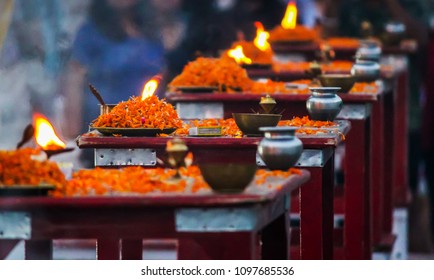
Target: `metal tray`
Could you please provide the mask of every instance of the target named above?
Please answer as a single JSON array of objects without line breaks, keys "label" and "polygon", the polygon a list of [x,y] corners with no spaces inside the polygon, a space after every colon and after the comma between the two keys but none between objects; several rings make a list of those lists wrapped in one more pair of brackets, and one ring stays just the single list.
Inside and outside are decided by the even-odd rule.
[{"label": "metal tray", "polygon": [[151,137],[155,136],[159,134],[170,134],[176,131],[176,128],[168,128],[164,129],[152,128],[122,128],[100,127],[92,127],[92,129],[94,129],[101,133],[101,134],[109,136],[117,135],[126,136],[146,136]]},{"label": "metal tray", "polygon": [[11,186],[0,186],[0,197],[15,197],[20,196],[18,197],[39,196],[47,196],[49,191],[51,191],[55,189],[56,188],[52,185],[41,185],[37,186],[25,185],[15,185]]}]

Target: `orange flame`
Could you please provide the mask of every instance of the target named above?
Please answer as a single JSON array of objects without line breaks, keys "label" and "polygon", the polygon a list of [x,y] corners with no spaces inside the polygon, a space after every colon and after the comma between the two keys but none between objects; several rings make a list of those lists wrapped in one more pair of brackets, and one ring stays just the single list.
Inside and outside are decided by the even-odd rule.
[{"label": "orange flame", "polygon": [[295,29],[296,25],[297,15],[297,8],[294,2],[292,1],[290,1],[287,6],[285,14],[282,20],[281,24],[284,29]]},{"label": "orange flame", "polygon": [[53,127],[47,119],[46,117],[39,113],[35,113],[33,117],[34,121],[35,133],[35,138],[37,143],[45,150],[57,150],[65,148],[66,144],[62,141],[59,138],[56,134]]},{"label": "orange flame", "polygon": [[243,51],[243,47],[241,45],[237,45],[234,49],[230,49],[228,52],[228,56],[235,59],[235,60],[239,65],[240,63],[247,64],[252,64],[252,60],[250,58],[246,57]]},{"label": "orange flame", "polygon": [[270,36],[269,32],[266,32],[261,22],[255,22],[255,25],[257,29],[256,33],[256,37],[254,40],[254,44],[258,49],[262,51],[267,51],[269,48],[270,50],[270,44],[268,43],[268,39]]},{"label": "orange flame", "polygon": [[142,101],[150,97],[154,94],[158,87],[161,81],[162,77],[159,75],[155,75],[145,84],[142,93],[142,97],[141,99]]}]

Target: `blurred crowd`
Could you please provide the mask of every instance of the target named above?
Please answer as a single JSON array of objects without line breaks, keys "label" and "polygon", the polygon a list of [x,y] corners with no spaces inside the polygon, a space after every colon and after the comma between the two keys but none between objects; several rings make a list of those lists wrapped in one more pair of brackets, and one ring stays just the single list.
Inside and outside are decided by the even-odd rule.
[{"label": "blurred crowd", "polygon": [[[0,148],[12,148],[19,138],[22,130],[31,119],[32,112],[42,112],[51,118],[64,137],[71,139],[86,131],[88,125],[98,114],[97,101],[90,94],[87,86],[90,82],[102,93],[107,103],[116,103],[140,92],[145,82],[155,74],[163,74],[165,83],[181,72],[186,63],[201,55],[217,55],[234,41],[243,38],[251,40],[255,34],[254,21],[261,21],[268,30],[279,24],[285,11],[287,0],[73,0],[1,0],[0,7]],[[427,178],[434,190],[434,116],[433,112],[434,100],[434,42],[430,32],[434,11],[433,0],[297,0],[300,23],[321,30],[323,36],[346,36],[355,37],[362,35],[360,26],[363,21],[370,21],[372,33],[377,33],[384,28],[384,23],[391,20],[403,22],[406,26],[408,35],[419,43],[419,51],[410,58],[410,86],[411,90],[410,107],[410,181],[413,191],[417,190],[418,169],[420,158],[425,158]],[[164,95],[164,85],[160,94]]]}]

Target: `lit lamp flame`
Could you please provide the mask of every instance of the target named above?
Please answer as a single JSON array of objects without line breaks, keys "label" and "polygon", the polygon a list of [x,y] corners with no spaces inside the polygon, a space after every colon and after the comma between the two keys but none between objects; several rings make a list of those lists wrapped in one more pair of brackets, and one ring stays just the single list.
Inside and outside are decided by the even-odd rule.
[{"label": "lit lamp flame", "polygon": [[150,97],[154,94],[158,87],[161,80],[162,79],[160,75],[156,75],[150,79],[145,85],[142,92],[142,97],[141,99],[142,101]]},{"label": "lit lamp flame", "polygon": [[264,30],[264,28],[261,22],[255,22],[255,25],[257,29],[256,33],[256,37],[254,40],[254,44],[258,49],[262,51],[267,51],[269,48],[270,50],[270,44],[268,43],[268,39],[270,36],[270,34]]},{"label": "lit lamp flame", "polygon": [[42,114],[36,113],[33,118],[34,119],[35,133],[35,138],[37,143],[45,150],[55,150],[64,149],[67,145],[62,141],[59,138],[56,134],[53,127],[47,119]]},{"label": "lit lamp flame", "polygon": [[297,15],[297,8],[294,2],[292,1],[290,1],[287,6],[285,14],[282,20],[281,24],[284,29],[295,29],[296,25]]},{"label": "lit lamp flame", "polygon": [[246,57],[243,51],[243,47],[240,45],[239,45],[235,47],[235,48],[228,51],[228,56],[235,59],[235,61],[239,64],[252,64],[252,60],[250,58]]}]

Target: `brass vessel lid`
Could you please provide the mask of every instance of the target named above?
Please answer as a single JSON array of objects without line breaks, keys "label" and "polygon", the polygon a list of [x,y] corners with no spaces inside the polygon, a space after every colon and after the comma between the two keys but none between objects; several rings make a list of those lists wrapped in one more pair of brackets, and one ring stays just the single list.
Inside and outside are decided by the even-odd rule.
[{"label": "brass vessel lid", "polygon": [[277,103],[276,102],[274,98],[272,98],[268,93],[265,97],[261,97],[261,99],[259,103],[262,108],[266,114],[268,114],[273,110]]}]

